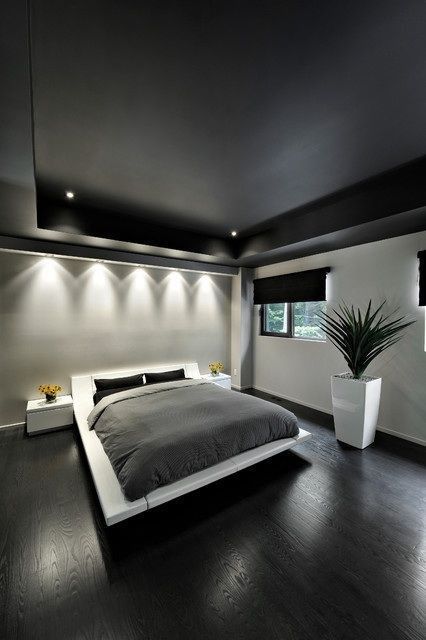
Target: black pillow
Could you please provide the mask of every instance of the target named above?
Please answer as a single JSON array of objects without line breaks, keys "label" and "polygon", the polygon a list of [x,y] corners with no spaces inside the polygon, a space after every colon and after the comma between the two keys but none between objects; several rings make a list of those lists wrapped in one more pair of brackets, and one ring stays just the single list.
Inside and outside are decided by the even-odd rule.
[{"label": "black pillow", "polygon": [[113,394],[137,388],[138,388],[142,385],[132,385],[132,386],[120,388],[111,389],[107,389],[102,391],[98,391],[94,394],[93,398],[95,406],[103,398]]},{"label": "black pillow", "polygon": [[173,381],[178,380],[185,379],[185,373],[183,368],[176,370],[163,372],[153,373],[146,373],[145,376],[146,380],[146,384],[152,384],[156,383]]},{"label": "black pillow", "polygon": [[101,379],[94,379],[96,389],[98,392],[111,389],[120,389],[132,387],[142,386],[145,384],[144,379],[144,373],[134,375],[121,378]]}]

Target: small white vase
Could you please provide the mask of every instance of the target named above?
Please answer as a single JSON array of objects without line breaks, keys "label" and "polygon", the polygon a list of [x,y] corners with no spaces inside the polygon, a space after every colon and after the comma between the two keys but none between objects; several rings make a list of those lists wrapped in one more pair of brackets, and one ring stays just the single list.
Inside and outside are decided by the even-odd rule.
[{"label": "small white vase", "polygon": [[382,378],[371,378],[367,380],[358,380],[351,378],[334,376],[331,379],[333,411],[336,438],[340,441],[355,447],[362,449],[370,445],[374,441],[379,411]]}]

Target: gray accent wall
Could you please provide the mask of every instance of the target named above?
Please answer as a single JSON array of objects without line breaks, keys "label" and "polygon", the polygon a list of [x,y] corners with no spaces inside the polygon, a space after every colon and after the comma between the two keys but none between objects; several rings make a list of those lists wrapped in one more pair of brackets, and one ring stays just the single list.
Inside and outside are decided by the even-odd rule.
[{"label": "gray accent wall", "polygon": [[[375,305],[386,298],[388,310],[399,306],[400,313],[418,321],[408,329],[403,340],[376,359],[366,372],[383,378],[379,424],[381,429],[402,437],[426,444],[426,339],[425,320],[426,308],[418,306],[418,267],[417,252],[426,248],[426,231],[414,234],[330,252],[258,268],[255,277],[263,277],[328,266],[333,270],[327,275],[327,305],[334,308],[342,299],[351,304],[362,306],[367,304],[371,297]],[[328,342],[317,342],[260,335],[259,306],[253,310],[254,387],[267,391],[327,412],[331,412],[330,375],[348,370],[342,355]]]},{"label": "gray accent wall", "polygon": [[225,372],[230,370],[231,312],[231,277],[137,267],[0,252],[0,425],[24,422],[26,401],[38,397],[37,385],[49,382],[61,384],[65,393],[70,392],[70,376],[97,371],[131,368],[146,365],[198,360],[201,372],[207,372],[210,360],[219,359],[225,364]]}]

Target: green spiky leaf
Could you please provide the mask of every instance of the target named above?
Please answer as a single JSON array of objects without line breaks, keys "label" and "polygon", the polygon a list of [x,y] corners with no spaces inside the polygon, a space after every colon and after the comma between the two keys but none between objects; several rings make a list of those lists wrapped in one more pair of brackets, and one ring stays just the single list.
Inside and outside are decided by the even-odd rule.
[{"label": "green spiky leaf", "polygon": [[387,349],[397,343],[403,336],[403,331],[416,321],[407,320],[404,316],[391,319],[398,309],[389,314],[383,315],[381,313],[386,301],[383,301],[373,312],[372,307],[371,299],[364,313],[359,307],[356,311],[352,304],[350,308],[344,301],[340,304],[338,310],[333,309],[331,313],[319,312],[319,325],[324,331],[332,343],[342,354],[351,372],[356,379],[361,378],[366,369],[373,360]]}]

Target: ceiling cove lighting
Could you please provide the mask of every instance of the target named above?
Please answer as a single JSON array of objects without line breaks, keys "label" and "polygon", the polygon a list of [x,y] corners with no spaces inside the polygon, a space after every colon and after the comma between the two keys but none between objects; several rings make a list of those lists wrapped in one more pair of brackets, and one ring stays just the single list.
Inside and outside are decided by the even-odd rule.
[{"label": "ceiling cove lighting", "polygon": [[75,256],[64,254],[58,254],[17,249],[4,248],[0,247],[0,253],[7,253],[32,256],[36,256],[47,259],[55,259],[97,263],[105,265],[121,265],[135,268],[136,269],[148,269],[163,270],[173,272],[181,272],[206,274],[210,276],[215,275],[226,277],[230,277],[232,274],[223,273],[211,271],[206,271],[199,269],[180,268],[168,266],[164,266],[118,260],[101,259],[87,256]]},{"label": "ceiling cove lighting", "polygon": [[73,191],[68,190],[64,192],[66,193],[65,194],[66,198],[70,200],[74,199],[75,195]]}]

